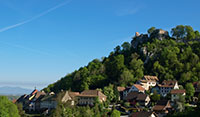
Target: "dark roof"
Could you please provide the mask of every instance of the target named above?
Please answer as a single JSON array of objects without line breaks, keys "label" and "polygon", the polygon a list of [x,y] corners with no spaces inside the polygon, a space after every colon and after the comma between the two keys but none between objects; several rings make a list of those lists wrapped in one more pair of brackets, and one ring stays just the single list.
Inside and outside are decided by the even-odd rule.
[{"label": "dark roof", "polygon": [[184,94],[185,92],[185,90],[183,89],[173,89],[172,91],[171,89],[171,94]]},{"label": "dark roof", "polygon": [[123,99],[128,100],[136,99],[139,94],[142,94],[139,92],[134,91],[134,92],[127,93],[129,94]]},{"label": "dark roof", "polygon": [[16,102],[20,103],[24,101],[25,101],[25,100],[27,96],[25,93],[24,95],[23,95],[16,100]]},{"label": "dark roof", "polygon": [[152,111],[148,112],[144,111],[139,111],[141,112],[135,112],[130,115],[130,117],[151,117],[152,114],[156,115],[154,116],[157,117],[159,116],[154,112]]},{"label": "dark roof", "polygon": [[141,93],[137,95],[137,99],[135,100],[141,101],[145,101],[145,100],[148,96],[148,95]]},{"label": "dark roof", "polygon": [[42,99],[41,97],[41,101],[55,101],[56,99],[56,95],[45,95]]},{"label": "dark roof", "polygon": [[168,81],[164,80],[160,86],[161,87],[174,87],[177,82],[178,81]]},{"label": "dark roof", "polygon": [[161,100],[157,102],[157,103],[153,108],[153,110],[158,111],[166,109],[166,108],[168,105],[171,109],[171,106],[169,100]]}]

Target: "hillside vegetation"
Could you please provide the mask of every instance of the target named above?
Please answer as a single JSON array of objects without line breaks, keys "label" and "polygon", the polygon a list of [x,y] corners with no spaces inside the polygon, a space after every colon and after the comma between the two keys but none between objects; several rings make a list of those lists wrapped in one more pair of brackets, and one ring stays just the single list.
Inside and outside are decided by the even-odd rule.
[{"label": "hillside vegetation", "polygon": [[130,85],[134,83],[140,78],[144,75],[157,75],[160,81],[167,80],[178,80],[181,85],[185,86],[186,83],[191,82],[200,81],[200,44],[199,40],[200,38],[200,34],[198,31],[194,31],[192,27],[188,26],[179,25],[171,30],[171,36],[166,31],[153,27],[148,30],[148,34],[142,34],[136,33],[136,35],[131,42],[124,42],[121,46],[117,46],[114,50],[108,57],[105,57],[100,60],[99,59],[95,59],[86,66],[80,68],[72,73],[67,75],[56,82],[43,89],[47,92],[52,91],[56,93],[60,92],[62,90],[82,91],[86,89],[93,89],[100,88],[102,89],[110,84],[121,86],[126,86]]}]

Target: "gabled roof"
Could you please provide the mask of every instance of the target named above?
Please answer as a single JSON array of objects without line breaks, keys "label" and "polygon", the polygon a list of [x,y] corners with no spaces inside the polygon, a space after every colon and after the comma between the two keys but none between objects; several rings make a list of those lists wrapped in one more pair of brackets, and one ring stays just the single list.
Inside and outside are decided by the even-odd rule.
[{"label": "gabled roof", "polygon": [[171,106],[169,100],[161,100],[157,102],[157,103],[153,108],[154,111],[161,111],[166,109],[167,108],[171,108]]},{"label": "gabled roof", "polygon": [[143,78],[144,80],[149,81],[157,81],[160,80],[156,77],[158,76],[155,76],[145,75]]},{"label": "gabled roof", "polygon": [[36,89],[32,91],[30,95],[33,95],[37,93],[39,91]]},{"label": "gabled roof", "polygon": [[178,81],[168,81],[164,80],[160,86],[161,87],[174,87],[177,82]]},{"label": "gabled roof", "polygon": [[127,88],[118,86],[117,89],[120,93],[121,92],[125,90]]},{"label": "gabled roof", "polygon": [[144,91],[145,89],[139,84],[135,84],[132,86],[136,87],[139,91]]},{"label": "gabled roof", "polygon": [[158,116],[155,112],[151,111],[149,112],[143,111],[139,111],[141,112],[136,112],[132,113],[129,117],[151,117],[151,116],[153,113],[155,117],[159,117]]},{"label": "gabled roof", "polygon": [[135,91],[133,92],[128,93],[128,95],[123,99],[128,100],[136,99],[138,94],[140,93]]},{"label": "gabled roof", "polygon": [[173,89],[172,91],[171,89],[171,94],[184,94],[185,92],[185,90],[183,89]]},{"label": "gabled roof", "polygon": [[101,91],[95,90],[83,90],[85,91],[81,92],[81,94],[77,96],[84,97],[97,97],[102,96],[106,97]]}]

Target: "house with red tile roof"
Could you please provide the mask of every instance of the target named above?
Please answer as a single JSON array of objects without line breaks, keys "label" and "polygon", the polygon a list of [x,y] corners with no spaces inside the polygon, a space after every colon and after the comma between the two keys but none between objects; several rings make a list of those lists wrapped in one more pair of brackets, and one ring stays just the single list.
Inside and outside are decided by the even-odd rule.
[{"label": "house with red tile roof", "polygon": [[133,84],[129,90],[129,93],[134,91],[139,92],[143,92],[144,94],[145,89],[139,84],[134,84],[134,86]]}]

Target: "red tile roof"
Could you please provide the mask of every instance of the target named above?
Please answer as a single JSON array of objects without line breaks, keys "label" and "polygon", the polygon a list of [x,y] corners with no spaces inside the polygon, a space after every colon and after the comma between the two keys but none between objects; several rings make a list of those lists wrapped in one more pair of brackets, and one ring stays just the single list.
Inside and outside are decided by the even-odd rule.
[{"label": "red tile roof", "polygon": [[155,81],[157,81],[160,80],[156,77],[158,76],[153,76],[145,75],[144,78],[146,80],[148,80],[153,81],[151,80]]},{"label": "red tile roof", "polygon": [[127,88],[118,86],[117,89],[120,93],[121,92],[125,90]]},{"label": "red tile roof", "polygon": [[184,94],[185,92],[185,90],[183,89],[173,89],[172,91],[171,89],[171,94]]},{"label": "red tile roof", "polygon": [[174,87],[177,82],[178,81],[168,81],[164,80],[160,86],[161,87]]},{"label": "red tile roof", "polygon": [[138,84],[134,84],[135,87],[140,91],[144,91],[145,90],[142,86]]}]

